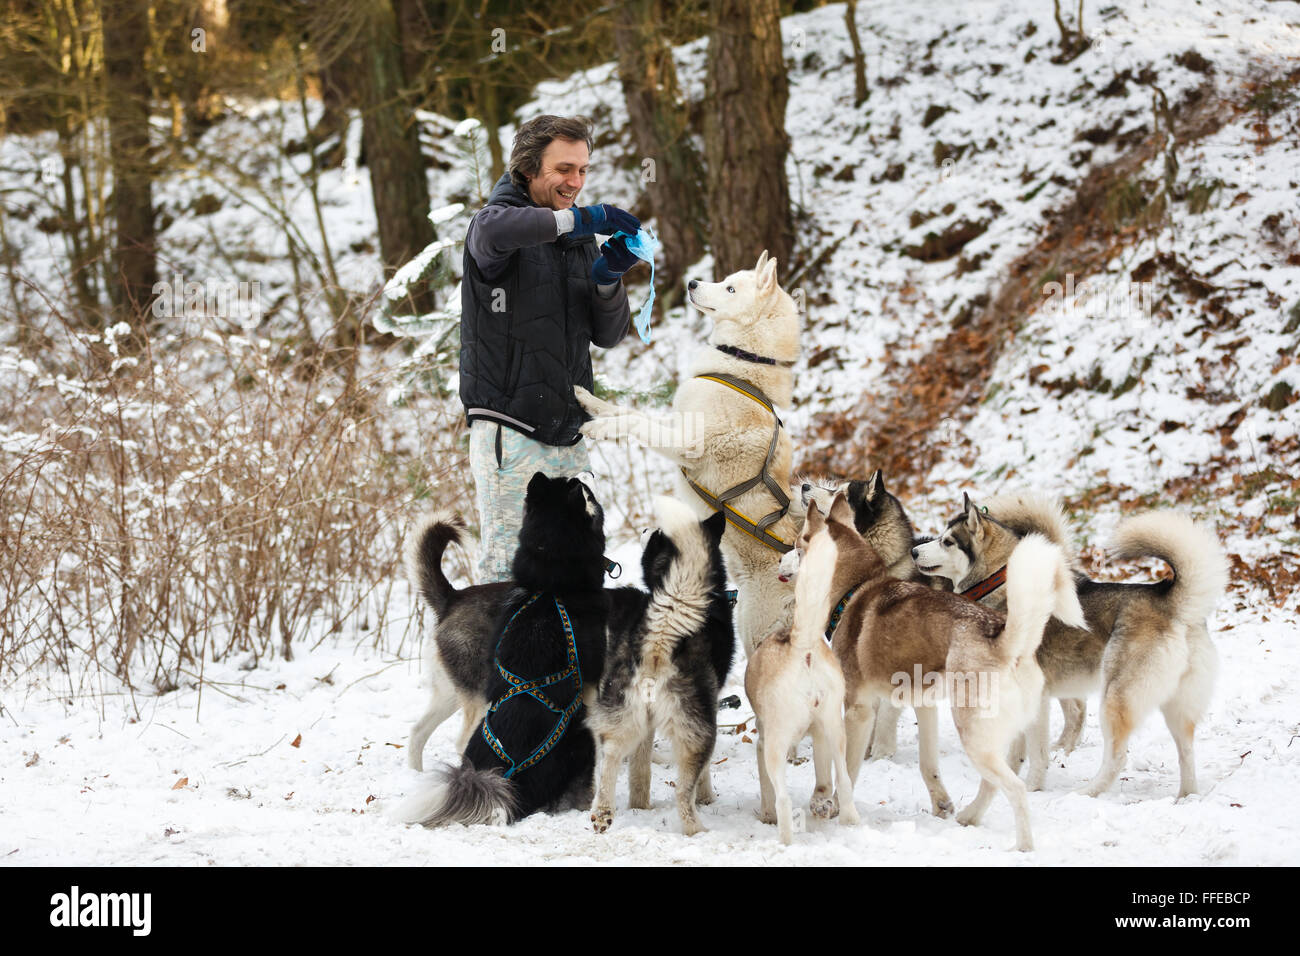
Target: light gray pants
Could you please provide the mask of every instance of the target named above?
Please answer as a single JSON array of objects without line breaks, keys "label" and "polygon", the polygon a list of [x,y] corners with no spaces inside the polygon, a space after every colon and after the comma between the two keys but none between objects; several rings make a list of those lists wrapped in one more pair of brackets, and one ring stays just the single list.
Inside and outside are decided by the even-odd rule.
[{"label": "light gray pants", "polygon": [[[480,525],[479,584],[511,579],[511,563],[517,548],[527,486],[533,475],[540,471],[550,477],[560,476],[575,477],[591,469],[584,439],[571,446],[550,446],[535,441],[507,426],[484,420],[476,420],[471,424],[469,461],[475,484]],[[499,432],[500,439],[500,462],[497,453]]]}]

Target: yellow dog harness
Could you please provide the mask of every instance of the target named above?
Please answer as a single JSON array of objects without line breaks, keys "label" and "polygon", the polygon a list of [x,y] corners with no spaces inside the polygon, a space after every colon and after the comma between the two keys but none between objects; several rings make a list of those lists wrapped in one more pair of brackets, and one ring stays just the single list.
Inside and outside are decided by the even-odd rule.
[{"label": "yellow dog harness", "polygon": [[[769,398],[757,387],[734,376],[722,372],[695,376],[730,388],[747,396],[765,407],[773,415],[774,425],[767,455],[759,474],[726,490],[715,496],[692,479],[683,467],[682,473],[689,486],[715,511],[723,511],[727,522],[781,554],[791,551],[793,546],[772,534],[767,529],[782,518],[788,510],[790,501],[785,491],[767,471],[774,459],[782,425]],[[779,505],[778,509],[762,517],[756,522],[726,503],[760,484],[766,486]]]}]

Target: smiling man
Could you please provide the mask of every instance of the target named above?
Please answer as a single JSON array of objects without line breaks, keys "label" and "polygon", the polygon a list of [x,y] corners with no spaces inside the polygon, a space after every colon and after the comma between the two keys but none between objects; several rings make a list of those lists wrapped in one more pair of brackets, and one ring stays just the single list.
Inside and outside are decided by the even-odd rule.
[{"label": "smiling man", "polygon": [[576,205],[588,172],[593,137],[586,119],[543,115],[524,123],[516,133],[507,174],[496,184],[485,207],[472,219],[466,236],[462,288],[460,395],[470,427],[470,464],[476,487],[481,533],[480,579],[485,582],[509,579],[527,484],[535,471],[572,477],[589,470],[588,454],[578,429],[585,417],[573,394],[573,385],[592,388],[590,345],[608,348],[620,342],[629,327],[630,309],[620,278],[637,261],[620,238],[612,238],[597,249],[595,235],[635,234],[640,224],[630,213],[611,205]]}]

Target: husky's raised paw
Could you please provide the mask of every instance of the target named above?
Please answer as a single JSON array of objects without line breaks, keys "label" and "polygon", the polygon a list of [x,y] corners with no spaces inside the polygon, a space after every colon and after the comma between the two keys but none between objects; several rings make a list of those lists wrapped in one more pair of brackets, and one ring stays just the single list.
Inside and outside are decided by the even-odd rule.
[{"label": "husky's raised paw", "polygon": [[592,822],[594,832],[599,833],[606,833],[611,826],[614,818],[614,812],[612,808],[597,808],[592,811],[590,818]]},{"label": "husky's raised paw", "polygon": [[613,414],[617,414],[620,410],[618,406],[598,398],[584,387],[574,385],[574,393],[580,405],[590,414],[597,417]]},{"label": "husky's raised paw", "polygon": [[615,440],[625,437],[625,430],[621,420],[614,416],[601,416],[593,419],[580,426],[580,432],[586,437],[594,441],[605,440]]}]

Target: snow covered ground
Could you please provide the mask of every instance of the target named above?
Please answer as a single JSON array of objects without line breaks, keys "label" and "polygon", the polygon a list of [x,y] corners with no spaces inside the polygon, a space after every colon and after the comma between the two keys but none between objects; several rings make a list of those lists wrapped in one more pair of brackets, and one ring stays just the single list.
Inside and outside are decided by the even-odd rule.
[{"label": "snow covered ground", "polygon": [[[896,760],[865,763],[854,794],[864,822],[852,828],[815,820],[787,849],[754,817],[759,798],[750,709],[724,711],[712,775],[719,800],[701,813],[709,832],[687,840],[678,831],[669,766],[655,765],[651,811],[620,810],[608,835],[593,834],[585,812],[533,817],[507,829],[460,827],[434,832],[400,826],[384,813],[420,781],[405,765],[408,729],[423,708],[416,620],[405,607],[389,607],[390,631],[376,635],[353,620],[340,635],[307,634],[294,661],[206,662],[203,685],[130,693],[107,673],[31,671],[0,684],[0,862],[10,865],[668,864],[1293,865],[1300,861],[1293,803],[1300,781],[1299,597],[1237,584],[1210,622],[1221,658],[1218,685],[1196,744],[1202,794],[1175,804],[1178,761],[1158,713],[1135,733],[1127,771],[1111,792],[1096,800],[1073,794],[1101,763],[1094,701],[1079,751],[1053,760],[1044,792],[1029,795],[1036,851],[1015,855],[1010,807],[999,797],[977,829],[930,817],[917,763],[914,723],[904,717]],[[1134,82],[1103,96],[1118,73],[1153,67],[1171,104],[1207,80],[1174,59],[1193,47],[1213,63],[1215,90],[1241,94],[1262,69],[1300,55],[1300,4],[1225,0],[1188,6],[1175,0],[1117,3],[1088,16],[1102,43],[1069,65],[1051,65],[1056,29],[1044,4],[941,1],[923,18],[910,1],[858,8],[873,95],[855,111],[841,5],[784,20],[791,77],[792,190],[821,246],[845,237],[806,294],[809,344],[833,348],[833,359],[799,371],[795,406],[786,418],[797,440],[816,412],[852,409],[894,350],[924,351],[957,312],[1038,239],[1044,213],[1066,201],[1091,166],[1115,159],[1123,134],[1151,121],[1151,90]],[[1170,482],[1204,480],[1197,515],[1224,528],[1226,549],[1250,561],[1300,550],[1285,507],[1300,403],[1269,413],[1258,402],[1281,380],[1300,390],[1285,311],[1300,301],[1296,207],[1300,109],[1292,103],[1269,117],[1274,139],[1260,146],[1255,114],[1244,112],[1180,158],[1185,181],[1222,181],[1200,218],[1180,218],[1181,229],[1129,247],[1103,275],[1075,277],[1109,293],[1161,252],[1235,294],[1227,305],[1239,323],[1211,323],[1177,286],[1157,284],[1155,317],[1127,326],[1088,323],[1041,308],[1000,362],[966,440],[933,471],[927,495],[907,503],[918,526],[931,529],[950,512],[962,486],[984,495],[1025,482],[1073,498],[1103,484],[1120,489],[1076,520],[1080,541],[1099,545],[1132,499],[1163,500]],[[164,235],[170,263],[192,278],[229,249],[257,249],[258,257],[226,259],[232,277],[260,279],[266,304],[279,300],[293,279],[278,227],[255,203],[224,192],[225,207],[209,218],[180,215]],[[592,452],[615,554],[630,571],[636,563],[633,529],[645,523],[652,495],[669,487],[667,465],[642,450],[603,445]],[[373,217],[364,170],[355,184],[345,168],[322,176],[327,232],[345,284],[377,289]],[[657,322],[652,346],[628,343],[600,356],[596,372],[607,384],[646,390],[677,378],[704,323],[679,309]],[[608,66],[537,88],[537,100],[520,112],[592,112],[625,127],[616,76]],[[989,228],[962,251],[969,268],[904,258],[900,249],[961,218],[989,219]],[[640,186],[627,129],[593,176],[589,199],[629,203]],[[250,131],[301,136],[302,120],[267,106],[242,128],[222,123],[208,149],[246,149]],[[941,725],[941,772],[957,803],[971,799],[978,781],[946,719]],[[15,224],[27,269],[57,288],[59,254],[33,222]],[[296,222],[312,222],[308,199],[292,174],[264,158],[263,178]],[[0,140],[0,167],[40,166],[40,138]],[[215,185],[200,178],[166,184],[163,207],[178,213]],[[687,95],[702,91],[704,42],[677,51]],[[1050,383],[1094,374],[1117,384],[1138,368],[1137,383],[1124,392],[1052,388]],[[425,765],[454,759],[455,717],[430,739]],[[436,204],[464,195],[468,183],[456,173],[431,177]],[[796,806],[812,792],[811,760],[787,768]],[[1095,147],[1076,134],[1117,125],[1114,138]],[[1238,446],[1225,462],[1220,427],[1241,406],[1228,435]],[[1266,471],[1276,469],[1241,495],[1231,481]],[[935,141],[960,150],[950,165],[936,160]],[[951,110],[921,126],[931,105]],[[744,696],[738,672],[726,692]],[[1241,516],[1262,519],[1250,534]],[[1211,395],[1187,391],[1204,380]]]},{"label": "snow covered ground", "polygon": [[[1174,746],[1157,713],[1135,733],[1127,770],[1113,791],[1095,800],[1070,792],[1088,781],[1100,762],[1100,732],[1091,713],[1081,748],[1064,760],[1055,755],[1044,791],[1028,795],[1036,849],[1028,855],[1009,851],[1014,835],[1010,807],[999,796],[981,826],[969,828],[932,817],[919,770],[911,713],[902,719],[897,759],[864,763],[854,792],[862,824],[815,821],[787,848],[756,818],[758,783],[753,736],[727,726],[750,716],[748,707],[724,712],[712,769],[718,801],[700,812],[708,832],[689,839],[680,835],[668,765],[653,767],[652,810],[628,811],[625,777],[620,780],[618,813],[609,834],[594,834],[585,811],[533,816],[510,828],[456,827],[435,831],[403,827],[384,813],[420,781],[405,765],[407,732],[425,704],[414,662],[338,640],[292,662],[264,662],[254,671],[208,664],[204,689],[186,687],[161,697],[130,697],[109,681],[95,698],[63,696],[56,680],[30,677],[4,689],[0,727],[0,858],[6,865],[307,865],[318,866],[597,864],[1054,865],[1295,865],[1300,834],[1293,803],[1300,776],[1296,704],[1300,649],[1295,640],[1295,614],[1229,603],[1210,623],[1222,658],[1218,688],[1196,743],[1202,794],[1175,803],[1178,775]],[[948,790],[959,804],[972,798],[979,783],[946,716],[941,723],[941,770]],[[426,746],[426,766],[452,759],[459,717],[445,723]],[[787,768],[792,797],[804,807],[813,787],[811,760]]]}]

